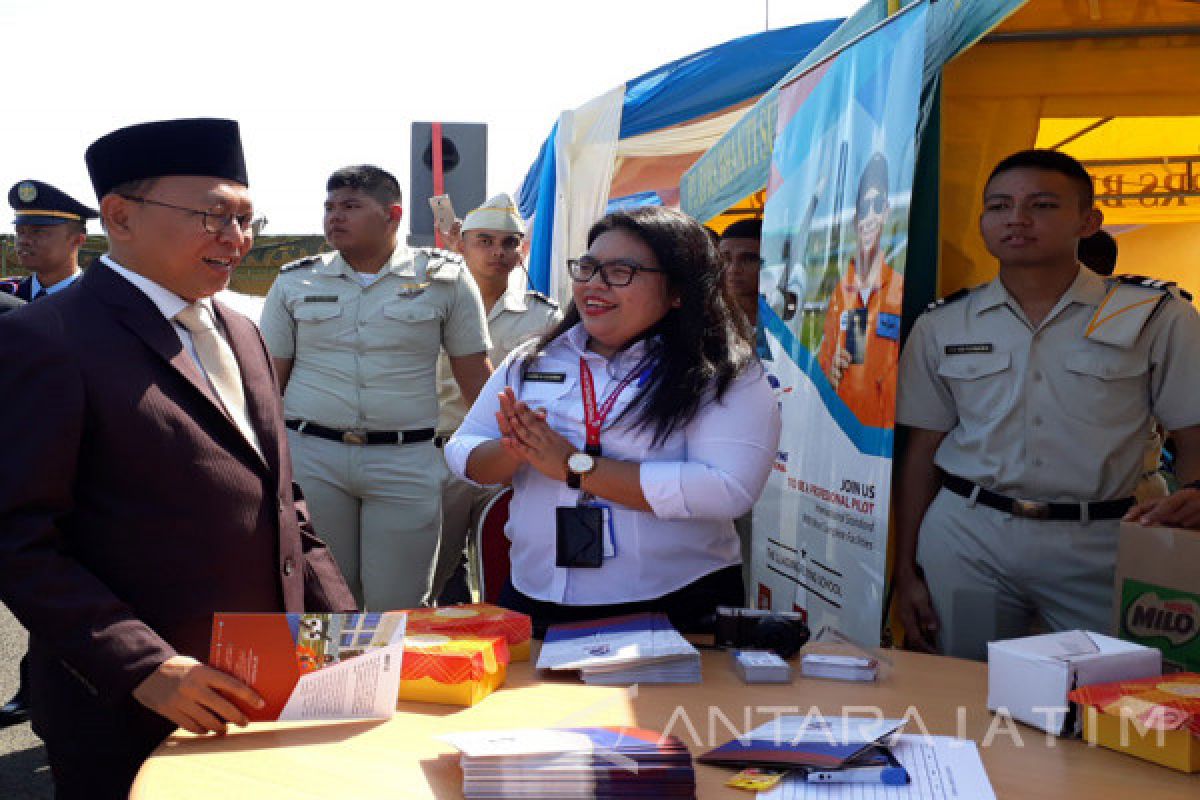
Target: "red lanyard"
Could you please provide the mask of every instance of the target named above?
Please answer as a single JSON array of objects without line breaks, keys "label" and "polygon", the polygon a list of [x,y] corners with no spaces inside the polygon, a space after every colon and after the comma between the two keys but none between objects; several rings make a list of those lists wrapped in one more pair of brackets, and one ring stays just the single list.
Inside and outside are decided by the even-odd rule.
[{"label": "red lanyard", "polygon": [[637,376],[633,373],[627,374],[606,397],[601,405],[597,407],[594,383],[591,371],[585,359],[580,356],[580,377],[586,432],[586,452],[595,456],[601,455],[600,433],[605,420],[615,404],[618,397]]}]

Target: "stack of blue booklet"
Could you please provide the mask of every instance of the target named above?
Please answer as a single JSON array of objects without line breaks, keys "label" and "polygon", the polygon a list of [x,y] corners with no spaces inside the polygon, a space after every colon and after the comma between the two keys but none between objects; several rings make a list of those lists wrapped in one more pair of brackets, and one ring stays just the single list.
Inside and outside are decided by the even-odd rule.
[{"label": "stack of blue booklet", "polygon": [[627,685],[638,683],[696,683],[701,681],[700,654],[673,626],[664,613],[641,613],[584,622],[556,625],[548,629],[537,663],[537,669],[578,670],[586,684]]},{"label": "stack of blue booklet", "polygon": [[905,720],[847,716],[833,717],[782,715],[700,756],[698,760],[704,763],[734,766],[801,767],[836,769],[844,767],[855,758],[880,745],[886,745],[903,727]]},{"label": "stack of blue booklet", "polygon": [[465,800],[487,800],[555,798],[611,798],[615,800],[650,800],[654,798],[691,798],[695,796],[695,774],[688,747],[675,737],[641,729],[619,727],[559,729],[518,729],[448,734],[440,737],[461,751]]}]

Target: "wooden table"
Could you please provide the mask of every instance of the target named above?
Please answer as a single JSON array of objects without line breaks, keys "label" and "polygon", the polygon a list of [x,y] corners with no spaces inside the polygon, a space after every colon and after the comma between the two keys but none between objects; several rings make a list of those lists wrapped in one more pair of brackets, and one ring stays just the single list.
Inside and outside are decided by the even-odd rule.
[{"label": "wooden table", "polygon": [[[1051,739],[1038,730],[991,715],[986,709],[986,664],[898,651],[876,684],[854,684],[796,678],[791,685],[744,685],[731,670],[728,653],[704,650],[704,684],[685,686],[650,686],[631,689],[583,686],[576,679],[544,678],[525,663],[511,665],[506,686],[471,709],[405,702],[391,720],[341,723],[257,723],[219,738],[176,733],[155,751],[137,778],[130,800],[257,800],[325,798],[461,798],[462,779],[454,749],[433,737],[444,732],[519,727],[624,724],[671,732],[683,739],[696,755],[782,713],[865,714],[878,707],[887,717],[910,717],[906,731],[961,736],[979,742],[983,761],[999,798],[1115,798],[1141,800],[1200,798],[1200,775],[1187,775],[1074,740]],[[698,797],[752,799],[752,795],[723,786],[732,771],[697,765]]]}]

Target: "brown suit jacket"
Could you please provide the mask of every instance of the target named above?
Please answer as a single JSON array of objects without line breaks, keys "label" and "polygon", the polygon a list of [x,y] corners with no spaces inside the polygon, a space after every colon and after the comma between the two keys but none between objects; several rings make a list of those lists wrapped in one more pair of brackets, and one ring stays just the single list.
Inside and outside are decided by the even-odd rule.
[{"label": "brown suit jacket", "polygon": [[295,500],[280,398],[264,344],[252,322],[216,304],[217,315],[243,373],[248,410],[266,458],[265,464],[219,406],[201,372],[155,305],[136,287],[99,262],[73,287],[0,319],[0,390],[6,416],[25,423],[10,432],[0,453],[0,596],[31,633],[35,726],[54,751],[54,737],[68,737],[80,714],[79,699],[90,697],[103,706],[138,715],[129,693],[162,662],[178,652],[207,661],[212,613],[218,611],[353,610],[354,602],[329,551],[310,531]]}]

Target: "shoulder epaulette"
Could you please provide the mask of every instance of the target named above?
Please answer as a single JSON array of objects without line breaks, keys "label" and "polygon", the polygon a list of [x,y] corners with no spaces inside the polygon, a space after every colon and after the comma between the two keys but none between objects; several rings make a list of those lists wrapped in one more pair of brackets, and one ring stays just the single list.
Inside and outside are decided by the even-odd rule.
[{"label": "shoulder epaulette", "polygon": [[938,299],[928,304],[925,309],[925,312],[933,311],[937,309],[957,301],[967,296],[972,290],[968,288],[963,288],[946,296]]},{"label": "shoulder epaulette", "polygon": [[[434,247],[420,247],[414,249],[414,258],[425,256],[425,270],[428,275],[435,277],[443,267],[450,265],[466,266],[462,256],[455,252]],[[452,275],[446,276],[452,279],[457,277],[457,270],[451,270]]]},{"label": "shoulder epaulette", "polygon": [[413,249],[414,254],[425,255],[431,265],[435,262],[439,263],[444,262],[463,262],[462,256],[456,252],[450,250],[434,247],[418,247]]},{"label": "shoulder epaulette", "polygon": [[1139,275],[1124,274],[1110,276],[1109,280],[1118,284],[1135,286],[1160,291],[1166,294],[1177,294],[1187,301],[1192,301],[1192,295],[1174,282]]},{"label": "shoulder epaulette", "polygon": [[540,301],[554,308],[559,308],[559,303],[547,295],[541,292],[530,289],[526,291],[526,296]]},{"label": "shoulder epaulette", "polygon": [[286,264],[280,268],[280,272],[282,273],[303,267],[312,266],[321,261],[319,254],[302,258]]}]

